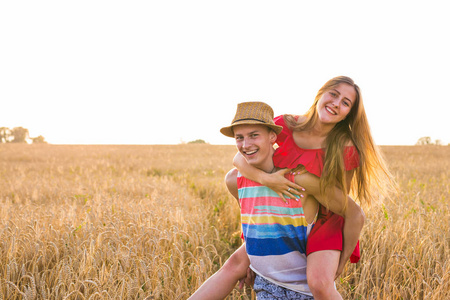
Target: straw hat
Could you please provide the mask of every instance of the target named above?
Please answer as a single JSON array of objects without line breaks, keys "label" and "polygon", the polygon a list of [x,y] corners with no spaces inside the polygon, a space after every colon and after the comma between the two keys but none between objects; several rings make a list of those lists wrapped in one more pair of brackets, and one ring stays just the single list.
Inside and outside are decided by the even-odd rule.
[{"label": "straw hat", "polygon": [[230,126],[224,127],[220,129],[220,132],[226,136],[230,137],[234,137],[232,127],[237,125],[250,124],[266,125],[273,130],[278,134],[282,131],[283,127],[277,125],[273,122],[274,114],[273,110],[270,106],[265,103],[261,102],[244,102],[238,104],[236,114]]}]

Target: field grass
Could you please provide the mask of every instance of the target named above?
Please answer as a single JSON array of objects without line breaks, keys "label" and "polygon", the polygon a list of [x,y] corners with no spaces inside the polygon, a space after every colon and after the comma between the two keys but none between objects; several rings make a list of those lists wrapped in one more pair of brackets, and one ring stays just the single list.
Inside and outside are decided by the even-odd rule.
[{"label": "field grass", "polygon": [[[147,146],[17,145],[3,143],[0,147],[0,299],[186,299],[205,280],[216,271],[240,244],[239,210],[236,202],[226,191],[223,180],[235,153],[234,146],[193,145]],[[449,198],[450,146],[425,146],[397,147],[391,146],[382,148],[390,167],[400,186],[400,194],[365,208],[367,220],[361,237],[362,255],[360,263],[347,266],[343,274],[337,281],[337,287],[345,299],[450,299],[450,221]],[[235,290],[229,299],[254,299],[252,292]]]}]

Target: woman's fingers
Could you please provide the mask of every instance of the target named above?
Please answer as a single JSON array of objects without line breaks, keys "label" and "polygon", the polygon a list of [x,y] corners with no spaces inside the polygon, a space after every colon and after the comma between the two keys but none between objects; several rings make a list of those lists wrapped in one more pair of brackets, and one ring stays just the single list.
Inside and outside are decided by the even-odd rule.
[{"label": "woman's fingers", "polygon": [[[280,198],[285,202],[287,202],[286,198],[293,199],[297,200],[306,196],[305,189],[301,186],[291,181],[284,176],[293,170],[289,169],[282,169],[277,171],[275,177],[269,177],[272,179],[268,182],[266,182],[266,185],[275,191]],[[299,172],[295,172],[294,175],[295,175]]]},{"label": "woman's fingers", "polygon": [[[290,181],[289,179],[285,178],[285,182],[287,186],[288,190],[286,191],[289,193],[293,193],[298,195],[302,194],[305,190],[306,189],[299,185],[294,182]],[[294,175],[300,174],[303,172],[292,172],[292,170],[290,169],[282,169],[277,172],[283,175],[283,176],[290,172]]]},{"label": "woman's fingers", "polygon": [[295,188],[292,187],[288,187],[288,188],[285,192],[286,195],[295,195],[299,197],[304,197],[305,195],[304,188],[303,190],[299,190]]},{"label": "woman's fingers", "polygon": [[277,194],[286,204],[288,202],[285,197],[285,195],[281,192],[282,193],[277,192]]},{"label": "woman's fingers", "polygon": [[289,199],[293,199],[298,201],[299,199],[300,198],[295,196],[291,193],[289,192],[284,193],[286,194],[286,197],[287,195]]},{"label": "woman's fingers", "polygon": [[293,189],[300,192],[300,193],[306,191],[304,190],[306,189],[301,186],[293,182],[291,182],[293,183],[289,186]]},{"label": "woman's fingers", "polygon": [[286,169],[281,169],[276,172],[276,173],[280,173],[280,174],[284,175],[290,172],[291,172],[292,169],[284,168]]},{"label": "woman's fingers", "polygon": [[[301,194],[300,194],[297,196],[292,193],[285,191],[283,192],[277,192],[278,196],[285,202],[287,203],[289,201],[286,199],[295,199],[293,200],[299,201],[299,199],[305,197]],[[291,190],[292,192],[292,189]]]}]

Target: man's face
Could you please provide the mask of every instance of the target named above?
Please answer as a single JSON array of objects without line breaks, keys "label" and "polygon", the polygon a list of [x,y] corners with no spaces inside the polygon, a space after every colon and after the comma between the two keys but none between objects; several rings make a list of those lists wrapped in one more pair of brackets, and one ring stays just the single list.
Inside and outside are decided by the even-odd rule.
[{"label": "man's face", "polygon": [[272,158],[274,150],[273,145],[276,140],[276,134],[265,125],[238,125],[233,127],[233,130],[237,148],[247,161],[251,165],[268,172],[272,171],[273,167],[273,163]]}]

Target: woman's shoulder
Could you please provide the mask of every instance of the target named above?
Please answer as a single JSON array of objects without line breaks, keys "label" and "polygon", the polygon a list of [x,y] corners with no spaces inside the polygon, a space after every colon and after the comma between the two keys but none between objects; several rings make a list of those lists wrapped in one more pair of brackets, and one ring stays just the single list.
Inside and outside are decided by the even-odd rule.
[{"label": "woman's shoulder", "polygon": [[302,115],[295,115],[294,117],[297,123],[304,123],[302,122],[306,121],[306,116]]},{"label": "woman's shoulder", "polygon": [[353,142],[350,140],[346,142],[344,146],[344,154],[346,157],[354,155],[357,155],[358,153],[357,149]]},{"label": "woman's shoulder", "polygon": [[287,123],[291,125],[295,125],[298,123],[300,123],[305,120],[306,117],[302,115],[286,114],[278,116],[273,120],[280,122]]},{"label": "woman's shoulder", "polygon": [[344,158],[346,169],[346,170],[350,170],[355,168],[359,166],[360,164],[360,159],[359,154],[357,149],[352,141],[348,141],[345,146],[344,153]]},{"label": "woman's shoulder", "polygon": [[353,142],[350,140],[348,140],[345,145],[345,147],[355,147]]}]

